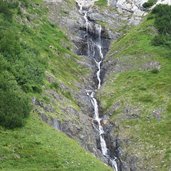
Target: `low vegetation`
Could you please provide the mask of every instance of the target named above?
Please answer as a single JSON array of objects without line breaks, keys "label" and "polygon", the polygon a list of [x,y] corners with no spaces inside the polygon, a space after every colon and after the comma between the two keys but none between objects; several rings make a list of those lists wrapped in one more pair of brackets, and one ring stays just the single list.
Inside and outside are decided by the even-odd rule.
[{"label": "low vegetation", "polygon": [[153,16],[155,20],[154,24],[157,29],[159,34],[155,36],[154,41],[153,39],[153,44],[155,45],[159,45],[168,46],[166,47],[171,48],[171,24],[170,20],[171,16],[171,6],[165,5],[159,5],[155,7],[152,12]]},{"label": "low vegetation", "polygon": [[143,4],[144,9],[145,8],[149,8],[153,6],[157,1],[158,0],[149,0]]},{"label": "low vegetation", "polygon": [[101,6],[106,6],[107,4],[107,0],[99,0],[95,2],[96,5]]},{"label": "low vegetation", "polygon": [[14,15],[18,12],[19,8],[19,2],[12,2],[10,3],[6,1],[0,1],[0,26],[1,24],[0,31],[0,67],[1,72],[0,81],[0,103],[1,107],[0,114],[0,124],[7,128],[11,128],[23,126],[24,120],[29,114],[31,110],[30,99],[27,93],[33,91],[41,91],[40,86],[42,82],[43,74],[43,68],[38,61],[40,57],[35,49],[23,44],[23,43],[20,39],[19,31],[21,34],[26,31],[22,27],[18,28],[19,25],[14,21]]},{"label": "low vegetation", "polygon": [[[72,140],[64,134],[51,128],[40,119],[39,115],[45,105],[52,105],[51,109],[56,118],[63,114],[66,119],[67,116],[62,109],[66,107],[78,108],[77,103],[70,90],[77,91],[76,83],[81,82],[81,77],[87,74],[87,70],[76,62],[81,59],[70,51],[71,45],[64,33],[56,26],[49,22],[47,12],[47,8],[41,0],[19,0],[5,1],[0,1],[0,91],[0,164],[0,170],[7,171],[28,171],[32,170],[36,171],[45,170],[76,170],[87,171],[91,170],[98,171],[106,171],[111,169],[98,160],[93,156],[81,148],[79,144]],[[36,105],[31,103],[35,101],[42,106]],[[51,96],[49,92],[54,92],[55,97]],[[60,96],[60,99],[54,98]],[[48,116],[50,112],[46,111]]]},{"label": "low vegetation", "polygon": [[111,169],[104,164],[98,160],[88,152],[81,148],[79,144],[69,138],[64,134],[53,129],[41,121],[35,113],[32,113],[27,121],[26,125],[22,129],[6,130],[0,127],[0,134],[1,138],[0,145],[1,146],[0,151],[0,160],[1,158],[0,170],[5,171],[40,171],[44,170],[51,171],[49,170],[70,171],[91,171],[89,170],[98,171],[111,171]]},{"label": "low vegetation", "polygon": [[[65,90],[59,87],[62,83],[74,89],[74,82],[79,81],[80,77],[87,72],[84,67],[79,66],[77,62],[79,57],[73,54],[70,50],[71,45],[63,32],[47,20],[47,8],[43,6],[42,1],[38,0],[31,1],[27,0],[22,1],[18,0],[14,1],[0,1],[0,64],[1,68],[0,85],[0,101],[5,102],[0,104],[1,106],[0,116],[1,120],[0,124],[7,128],[22,127],[25,122],[25,118],[27,118],[33,106],[30,105],[32,96],[40,97],[44,87],[49,88],[56,88],[57,91],[75,103],[75,99],[73,99],[67,89]],[[51,73],[55,79],[52,83],[48,83],[46,79],[47,75],[44,73]],[[18,105],[18,111],[15,110]],[[13,98],[13,102],[9,100]],[[7,110],[8,106],[10,110]]]},{"label": "low vegetation", "polygon": [[101,105],[103,109],[103,113],[106,114],[112,112],[111,121],[115,122],[119,127],[120,132],[119,133],[120,138],[131,140],[129,145],[122,146],[130,155],[134,154],[143,161],[143,164],[148,171],[149,167],[153,170],[169,170],[171,167],[170,163],[171,155],[171,140],[170,136],[171,132],[171,125],[170,127],[171,119],[170,107],[171,89],[171,79],[170,75],[171,71],[171,58],[170,41],[158,43],[154,42],[159,38],[165,36],[166,40],[170,40],[170,6],[160,5],[155,8],[148,18],[140,25],[134,28],[127,34],[111,46],[111,50],[106,58],[107,61],[113,62],[112,71],[109,75],[99,94],[99,99],[101,99]]}]

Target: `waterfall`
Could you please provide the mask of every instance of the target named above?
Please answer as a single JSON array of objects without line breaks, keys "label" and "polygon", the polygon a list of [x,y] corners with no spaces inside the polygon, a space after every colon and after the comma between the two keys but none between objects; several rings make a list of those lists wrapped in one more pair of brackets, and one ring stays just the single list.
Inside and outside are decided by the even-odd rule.
[{"label": "waterfall", "polygon": [[95,27],[97,31],[98,35],[98,43],[97,41],[96,45],[98,48],[99,54],[102,60],[104,56],[102,52],[101,36],[101,33],[102,29],[101,25],[96,24]]},{"label": "waterfall", "polygon": [[[102,29],[101,25],[91,22],[88,18],[88,13],[90,8],[91,7],[83,9],[85,4],[87,5],[88,0],[78,0],[76,1],[78,4],[79,8],[79,12],[81,16],[83,16],[85,23],[86,32],[87,36],[87,55],[95,62],[95,66],[97,69],[96,73],[96,77],[98,82],[97,87],[95,90],[89,90],[88,89],[87,94],[90,98],[91,102],[93,106],[94,112],[94,120],[97,124],[97,130],[99,135],[101,151],[103,155],[107,160],[110,165],[116,170],[114,171],[118,171],[117,161],[116,163],[117,158],[115,156],[111,157],[109,154],[109,150],[107,147],[107,145],[104,137],[105,133],[103,127],[101,123],[102,119],[99,115],[99,108],[98,103],[95,97],[95,91],[101,88],[102,81],[101,80],[101,68],[104,58],[103,52],[102,37]],[[94,36],[89,33],[89,26],[93,24],[95,30],[94,31],[95,35]],[[96,1],[94,1],[92,0],[92,3]],[[91,0],[89,0],[89,4],[90,2]]]},{"label": "waterfall", "polygon": [[96,59],[94,59],[97,67],[98,69],[97,73],[96,74],[98,81],[98,89],[100,89],[101,85],[101,77],[100,79],[101,66],[102,61],[97,62]]},{"label": "waterfall", "polygon": [[107,0],[107,5],[110,6],[110,0]]},{"label": "waterfall", "polygon": [[107,156],[108,152],[108,150],[106,144],[106,143],[103,136],[104,132],[103,127],[102,128],[100,121],[101,123],[101,120],[99,116],[98,105],[97,101],[94,97],[94,93],[93,91],[90,95],[92,104],[93,104],[94,110],[94,120],[98,123],[99,131],[100,141],[102,154],[105,156]]},{"label": "waterfall", "polygon": [[86,30],[88,31],[89,26],[89,22],[87,16],[87,12],[85,12],[84,15],[84,17],[86,25]]}]

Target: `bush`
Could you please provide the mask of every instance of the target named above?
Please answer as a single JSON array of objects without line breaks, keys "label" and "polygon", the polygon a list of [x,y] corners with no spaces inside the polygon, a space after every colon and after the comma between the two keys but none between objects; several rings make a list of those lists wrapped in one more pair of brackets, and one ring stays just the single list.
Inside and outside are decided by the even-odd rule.
[{"label": "bush", "polygon": [[0,125],[1,125],[7,128],[12,128],[19,127],[23,126],[25,119],[29,114],[31,109],[30,105],[29,104],[29,100],[26,96],[18,94],[17,92],[9,91],[10,90],[5,91],[1,89],[0,90]]},{"label": "bush", "polygon": [[12,16],[12,12],[9,10],[8,3],[2,0],[0,2],[0,13],[3,14],[6,19],[11,20]]},{"label": "bush", "polygon": [[11,28],[4,30],[0,30],[0,51],[3,56],[8,60],[11,60],[12,62],[16,62],[15,61],[19,56],[21,49],[20,50],[20,45],[18,39],[19,39],[17,35],[14,30],[11,29],[13,28]]},{"label": "bush", "polygon": [[152,14],[156,15],[155,16],[155,25],[157,29],[158,29],[160,34],[171,34],[171,24],[170,20],[171,16],[171,6],[165,5],[159,5],[157,6],[153,9]]},{"label": "bush", "polygon": [[56,82],[52,82],[50,86],[50,88],[54,89],[52,88],[56,89],[59,89],[60,87],[58,83]]},{"label": "bush", "polygon": [[148,2],[145,2],[143,5],[144,8],[149,8],[153,6],[157,1],[158,0],[148,0]]},{"label": "bush", "polygon": [[[25,119],[29,114],[31,109],[30,102],[28,101],[30,101],[26,94],[23,93],[15,80],[15,78],[12,74],[7,71],[1,71],[4,70],[9,65],[2,60],[0,61],[0,68],[1,73],[0,78],[0,125],[5,127],[7,128],[11,128],[23,126]],[[4,63],[6,65],[3,67],[1,67]]]},{"label": "bush", "polygon": [[156,74],[160,73],[159,72],[159,69],[157,68],[155,68],[151,70],[151,73]]},{"label": "bush", "polygon": [[14,70],[13,73],[16,79],[16,80],[21,87],[25,92],[41,92],[40,87],[42,85],[43,81],[44,74],[44,70],[38,62],[33,60],[34,61],[27,61],[27,59],[23,59],[25,60],[20,60],[16,61],[16,62],[13,67]]},{"label": "bush", "polygon": [[156,35],[153,41],[153,44],[157,46],[160,45],[171,47],[171,24],[170,20],[171,16],[171,6],[165,5],[160,5],[156,6],[153,10],[152,13],[154,16],[154,20],[155,18],[154,24],[157,29],[159,33],[157,36]]},{"label": "bush", "polygon": [[162,35],[164,34],[155,36],[152,42],[153,45],[158,46],[163,45],[161,46],[166,46],[171,47],[171,37],[166,35]]}]

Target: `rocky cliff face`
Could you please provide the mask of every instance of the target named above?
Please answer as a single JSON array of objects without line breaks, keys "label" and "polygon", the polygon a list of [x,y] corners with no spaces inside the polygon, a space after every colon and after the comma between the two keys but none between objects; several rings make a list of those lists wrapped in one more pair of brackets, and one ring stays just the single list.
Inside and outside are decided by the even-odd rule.
[{"label": "rocky cliff face", "polygon": [[[94,66],[89,58],[85,57],[87,54],[86,29],[85,19],[79,14],[80,4],[85,8],[92,7],[87,14],[89,20],[102,25],[102,35],[104,47],[104,54],[107,54],[110,42],[115,41],[128,31],[132,24],[137,25],[145,14],[147,13],[143,11],[142,4],[148,0],[136,0],[132,1],[124,0],[112,0],[108,1],[108,7],[100,7],[92,4],[96,1],[87,1],[79,0],[75,1],[71,0],[67,1],[57,0],[45,0],[49,10],[49,17],[52,23],[59,25],[65,32],[72,44],[72,51],[81,56],[82,56],[82,60],[77,63],[89,69],[89,74],[85,77],[83,77],[81,83],[76,83],[77,90],[76,91],[68,86],[63,85],[62,89],[65,89],[72,94],[73,98],[76,99],[76,103],[79,107],[79,109],[66,106],[61,109],[65,116],[61,120],[56,116],[50,117],[46,115],[46,112],[53,112],[52,108],[45,105],[40,102],[35,100],[34,103],[38,107],[38,111],[43,120],[57,129],[61,130],[71,137],[79,141],[82,146],[93,153],[98,157],[105,161],[99,150],[99,145],[97,141],[97,135],[92,126],[92,117],[93,109],[89,100],[86,94],[86,89],[91,89],[95,86],[93,81],[94,77]],[[122,104],[119,100],[108,110],[101,109],[101,111],[108,113],[104,116],[103,123],[104,128],[107,133],[105,139],[106,139],[108,148],[119,157],[122,162],[120,169],[124,171],[133,170],[133,171],[140,170],[144,170],[143,163],[137,156],[129,154],[126,147],[132,141],[129,139],[119,137],[120,132],[124,132],[124,127],[119,127],[117,122],[110,122],[110,115],[119,109]],[[118,73],[124,71],[129,70],[132,66],[128,65],[117,60],[111,60],[111,58],[107,58],[102,72],[103,77],[102,79],[103,83],[109,79],[107,75],[114,72]],[[139,117],[139,109],[127,106],[123,115],[126,117]],[[68,103],[67,100],[54,91],[50,90],[50,91],[45,92],[49,94],[61,104]],[[96,36],[94,25],[90,25],[89,33]],[[111,56],[118,53],[117,51],[110,51]],[[153,67],[158,67],[159,63],[153,62]],[[99,101],[102,96],[99,95]],[[166,2],[165,0],[160,3]],[[121,124],[120,119],[119,122]]]},{"label": "rocky cliff face", "polygon": [[[87,58],[87,50],[88,46],[86,40],[86,26],[84,18],[80,16],[79,9],[79,3],[83,1],[76,2],[72,1],[46,1],[49,11],[49,17],[52,23],[59,25],[64,31],[65,29],[66,34],[73,44],[72,48],[75,53],[83,56],[83,61],[79,63],[90,69],[90,73],[85,79],[83,83],[79,83],[79,91],[74,91],[70,88],[64,86],[63,88],[71,92],[72,96],[77,99],[77,103],[80,107],[80,111],[77,110],[70,107],[63,108],[62,110],[65,116],[61,121],[54,115],[50,118],[46,115],[47,107],[39,102],[35,101],[36,106],[38,106],[45,112],[39,112],[43,120],[54,127],[66,133],[66,134],[80,142],[83,147],[93,153],[98,157],[105,161],[105,160],[101,154],[99,145],[97,141],[97,134],[92,125],[93,121],[92,122],[93,109],[89,99],[86,93],[86,89],[91,89],[95,86],[94,81],[94,71],[95,69],[91,59]],[[113,40],[115,40],[120,37],[123,33],[123,29],[127,24],[130,17],[130,12],[124,11],[121,16],[118,11],[106,9],[105,7],[102,11],[98,6],[93,6],[89,11],[87,15],[90,21],[102,24],[102,35],[103,51],[105,55],[108,51],[109,43]],[[48,91],[59,103],[69,103],[61,96],[59,96],[55,91],[50,90],[50,92]],[[94,25],[93,24],[89,26],[89,34],[96,36]],[[106,137],[108,147],[114,152],[115,151],[114,147],[109,144],[110,137]],[[82,7],[87,8],[92,6],[92,1],[88,1],[91,2]]]},{"label": "rocky cliff face", "polygon": [[[92,126],[92,117],[93,109],[91,105],[88,97],[85,90],[87,89],[91,89],[93,85],[93,68],[92,64],[90,60],[86,58],[78,58],[76,62],[79,67],[81,67],[81,70],[85,70],[86,74],[81,75],[78,72],[78,77],[80,77],[80,81],[66,80],[66,82],[64,81],[60,84],[60,88],[63,93],[59,93],[53,89],[46,89],[42,94],[51,100],[48,103],[40,101],[37,99],[32,99],[35,106],[35,111],[39,114],[43,121],[44,121],[56,129],[60,130],[66,133],[70,137],[76,140],[87,150],[91,152],[103,160],[103,158],[99,150],[96,145],[96,134]],[[79,55],[81,51],[84,55],[84,49],[85,43],[82,37],[85,31],[85,27],[83,21],[79,14],[77,5],[75,1],[63,1],[58,0],[54,1],[45,1],[49,11],[49,17],[52,23],[58,25],[66,34],[68,38],[68,44],[71,44],[71,49]],[[52,84],[53,84],[55,78],[54,78],[52,74],[47,72],[47,81]],[[71,58],[72,55],[66,54],[66,58]],[[65,43],[63,46],[67,46]]]}]

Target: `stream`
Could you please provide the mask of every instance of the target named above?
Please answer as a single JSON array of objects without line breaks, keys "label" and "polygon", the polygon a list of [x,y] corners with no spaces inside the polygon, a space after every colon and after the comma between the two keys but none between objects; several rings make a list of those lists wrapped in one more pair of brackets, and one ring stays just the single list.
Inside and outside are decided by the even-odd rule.
[{"label": "stream", "polygon": [[[87,56],[91,59],[92,59],[96,69],[95,70],[96,84],[96,88],[93,89],[95,90],[86,90],[86,92],[89,97],[94,110],[93,120],[93,124],[96,123],[95,127],[98,133],[100,144],[101,152],[106,160],[107,160],[109,165],[116,171],[118,171],[117,158],[114,156],[111,157],[111,155],[106,143],[104,136],[105,133],[103,127],[101,123],[102,122],[102,118],[100,118],[99,111],[99,106],[97,100],[95,96],[96,95],[96,91],[100,89],[102,84],[101,68],[103,63],[104,57],[102,39],[102,26],[98,24],[95,23],[95,21],[90,21],[88,17],[88,14],[90,9],[93,4],[94,1],[82,0],[77,0],[78,8],[79,6],[79,11],[80,15],[84,18],[85,24],[86,33],[87,49]],[[92,27],[95,33],[92,36],[90,29],[92,29]],[[89,7],[88,3],[91,3]]]}]

